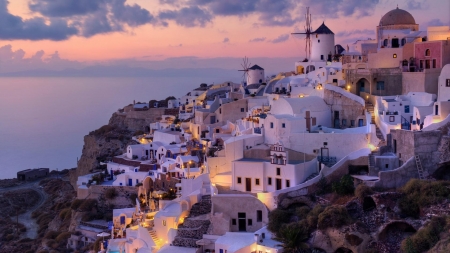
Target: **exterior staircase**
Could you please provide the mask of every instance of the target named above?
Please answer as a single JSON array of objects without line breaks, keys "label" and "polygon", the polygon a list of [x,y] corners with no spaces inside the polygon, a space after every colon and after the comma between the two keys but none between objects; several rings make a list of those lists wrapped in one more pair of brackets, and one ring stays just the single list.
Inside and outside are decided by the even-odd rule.
[{"label": "exterior staircase", "polygon": [[367,110],[371,115],[371,124],[374,124],[376,128],[376,136],[381,140],[378,146],[380,147],[386,145],[386,141],[381,131],[376,124],[375,119],[374,107],[372,103],[366,102],[365,107]]},{"label": "exterior staircase", "polygon": [[314,173],[312,174],[306,178],[304,182],[303,183],[308,181],[318,176],[320,174],[316,173]]},{"label": "exterior staircase", "polygon": [[163,241],[159,238],[157,236],[156,232],[154,230],[150,230],[149,233],[152,238],[154,241],[158,249],[162,247],[163,245]]},{"label": "exterior staircase", "polygon": [[428,173],[425,171],[423,169],[420,159],[419,155],[415,155],[415,160],[418,172],[419,178],[419,179],[423,180],[427,178],[428,177]]},{"label": "exterior staircase", "polygon": [[211,203],[211,195],[203,195],[201,201],[193,205],[190,211],[189,216],[185,219],[184,223],[178,226],[177,234],[172,244],[174,246],[193,248],[197,248],[199,247],[196,243],[198,240],[202,239],[203,235],[207,233],[210,223],[209,217],[205,214],[211,213],[212,204]]}]

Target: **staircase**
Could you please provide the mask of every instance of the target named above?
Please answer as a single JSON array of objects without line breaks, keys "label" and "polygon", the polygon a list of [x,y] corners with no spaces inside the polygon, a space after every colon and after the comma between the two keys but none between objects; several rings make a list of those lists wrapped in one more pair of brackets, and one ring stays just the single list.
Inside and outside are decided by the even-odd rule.
[{"label": "staircase", "polygon": [[371,124],[374,124],[376,128],[376,135],[380,140],[379,147],[387,145],[383,135],[381,131],[376,124],[375,119],[374,107],[372,103],[366,102],[365,107],[367,110],[371,115]]},{"label": "staircase", "polygon": [[320,174],[316,173],[314,173],[312,174],[306,178],[304,182],[303,183],[308,181],[318,176]]},{"label": "staircase", "polygon": [[210,223],[209,217],[205,214],[211,213],[212,204],[211,203],[211,195],[203,195],[202,200],[198,203],[194,204],[191,209],[189,216],[185,219],[184,223],[178,226],[177,234],[172,244],[174,246],[193,248],[198,248],[199,246],[195,243],[199,240],[202,239],[203,235],[207,233]]},{"label": "staircase", "polygon": [[154,230],[150,230],[149,233],[156,245],[158,249],[162,247],[160,246],[163,246],[163,241],[157,237],[157,235],[155,231]]},{"label": "staircase", "polygon": [[429,174],[425,171],[423,169],[420,159],[419,155],[415,155],[415,160],[419,176],[419,179],[424,180],[428,175]]}]

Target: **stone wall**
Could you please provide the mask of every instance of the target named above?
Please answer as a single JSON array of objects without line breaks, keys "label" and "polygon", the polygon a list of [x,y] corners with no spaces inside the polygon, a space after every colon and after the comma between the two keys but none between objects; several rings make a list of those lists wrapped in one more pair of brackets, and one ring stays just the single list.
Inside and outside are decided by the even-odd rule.
[{"label": "stone wall", "polygon": [[[364,105],[335,91],[327,89],[324,89],[324,100],[327,104],[331,106],[332,115],[331,124],[334,125],[334,113],[335,111],[339,112],[340,125],[344,127],[350,127],[352,119],[354,122],[354,126],[357,126],[358,122],[356,121],[364,115]],[[342,119],[346,119],[346,125],[343,125]]]},{"label": "stone wall", "polygon": [[[87,193],[81,194],[77,194],[77,198],[88,199],[97,199],[99,202],[99,204],[106,204],[104,205],[112,204],[116,208],[134,207],[134,201],[129,197],[133,194],[137,195],[138,191],[138,187],[122,186],[108,186],[96,185],[92,185],[87,189]],[[106,190],[112,187],[116,189],[117,196],[113,199],[106,199],[105,194]]]}]

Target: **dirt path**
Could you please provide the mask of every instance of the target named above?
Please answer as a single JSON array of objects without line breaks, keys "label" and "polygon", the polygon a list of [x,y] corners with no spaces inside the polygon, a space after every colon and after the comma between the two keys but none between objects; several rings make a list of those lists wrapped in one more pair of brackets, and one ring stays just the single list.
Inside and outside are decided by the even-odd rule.
[{"label": "dirt path", "polygon": [[0,188],[0,192],[7,192],[25,189],[33,190],[37,192],[39,196],[39,200],[36,205],[35,205],[30,209],[26,212],[20,215],[19,215],[18,219],[19,223],[23,224],[27,229],[26,234],[25,232],[20,238],[27,238],[35,239],[37,236],[37,232],[39,227],[36,223],[35,219],[31,218],[32,212],[38,209],[44,204],[48,197],[46,193],[40,188],[39,183],[41,181],[36,181],[34,182],[26,183],[21,185],[5,188]]},{"label": "dirt path", "polygon": [[40,188],[38,186],[36,187],[33,183],[33,186],[29,188],[35,191],[39,194],[39,200],[37,204],[32,208],[25,213],[20,215],[18,219],[20,223],[24,225],[27,229],[26,233],[25,233],[20,237],[24,238],[28,238],[35,239],[37,236],[37,232],[39,227],[35,220],[31,216],[32,212],[33,212],[39,208],[44,204],[48,197],[46,193]]}]

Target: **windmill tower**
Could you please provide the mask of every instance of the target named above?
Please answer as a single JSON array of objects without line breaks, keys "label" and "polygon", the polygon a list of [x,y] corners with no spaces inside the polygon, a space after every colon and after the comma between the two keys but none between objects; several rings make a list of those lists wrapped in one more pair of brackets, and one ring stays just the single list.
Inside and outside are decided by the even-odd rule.
[{"label": "windmill tower", "polygon": [[305,50],[306,56],[306,60],[310,62],[322,62],[331,61],[335,50],[334,47],[335,46],[334,33],[323,23],[317,29],[313,31],[311,25],[311,15],[309,12],[309,6],[307,9],[305,31],[304,33],[292,33],[293,35],[298,34],[302,35],[306,35],[305,39],[306,43]]},{"label": "windmill tower", "polygon": [[243,63],[241,63],[242,69],[237,71],[243,71],[243,79],[244,85],[245,87],[248,83],[249,85],[248,75],[249,69],[251,64],[246,56],[243,59]]}]

